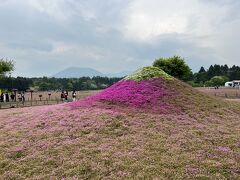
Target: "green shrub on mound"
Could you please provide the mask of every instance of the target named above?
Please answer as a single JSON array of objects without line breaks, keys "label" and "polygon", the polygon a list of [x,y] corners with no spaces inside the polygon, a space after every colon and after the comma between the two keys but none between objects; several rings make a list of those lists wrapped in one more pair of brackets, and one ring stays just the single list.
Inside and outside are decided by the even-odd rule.
[{"label": "green shrub on mound", "polygon": [[123,79],[126,80],[132,80],[139,81],[151,79],[158,78],[163,78],[167,80],[173,80],[174,78],[166,73],[162,70],[160,68],[154,67],[148,66],[150,67],[144,67],[139,69],[130,75],[127,76]]}]

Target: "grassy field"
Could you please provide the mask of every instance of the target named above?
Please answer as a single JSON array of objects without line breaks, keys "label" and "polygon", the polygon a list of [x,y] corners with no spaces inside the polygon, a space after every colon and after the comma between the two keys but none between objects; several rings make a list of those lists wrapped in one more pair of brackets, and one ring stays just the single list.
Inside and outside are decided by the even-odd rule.
[{"label": "grassy field", "polygon": [[144,80],[137,82],[131,79],[120,82],[96,95],[75,103],[66,103],[57,105],[12,109],[1,111],[0,118],[0,175],[2,179],[240,179],[240,103],[226,101],[206,95],[175,79],[168,79],[160,78],[153,80]]},{"label": "grassy field", "polygon": [[236,99],[240,99],[240,89],[238,88],[223,88],[225,87],[217,89],[211,88],[195,88],[198,89],[200,91],[212,96],[215,96],[223,98]]},{"label": "grassy field", "polygon": [[[4,179],[47,179],[51,178],[56,179],[66,178],[97,179],[147,178],[182,179],[189,178],[210,179],[235,179],[239,178],[240,158],[240,133],[239,114],[230,112],[227,108],[215,108],[216,115],[205,110],[198,113],[190,112],[187,114],[178,115],[174,114],[157,114],[122,112],[117,112],[95,108],[70,109],[64,105],[48,106],[9,110],[1,111],[0,122],[0,176]],[[229,106],[236,106],[236,104],[229,104]]]}]

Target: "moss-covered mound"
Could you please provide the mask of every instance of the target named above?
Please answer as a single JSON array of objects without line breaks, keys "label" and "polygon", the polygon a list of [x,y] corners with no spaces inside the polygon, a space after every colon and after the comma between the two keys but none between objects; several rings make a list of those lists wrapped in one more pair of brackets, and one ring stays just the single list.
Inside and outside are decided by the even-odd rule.
[{"label": "moss-covered mound", "polygon": [[156,78],[162,78],[168,80],[173,80],[174,78],[166,73],[162,70],[156,67],[152,67],[151,66],[147,67],[144,67],[139,69],[133,73],[124,78],[124,80],[132,80],[137,81],[148,80]]},{"label": "moss-covered mound", "polygon": [[160,69],[155,67],[145,67],[138,70],[112,86],[104,90],[97,94],[86,99],[74,102],[70,104],[71,107],[76,108],[83,106],[93,107],[97,107],[105,109],[126,110],[126,109],[130,111],[135,110],[143,112],[151,113],[166,114],[171,114],[175,113],[182,114],[189,112],[194,112],[209,111],[213,112],[217,108],[227,106],[224,102],[218,100],[201,93],[185,83],[179,80],[174,78],[166,73]]}]

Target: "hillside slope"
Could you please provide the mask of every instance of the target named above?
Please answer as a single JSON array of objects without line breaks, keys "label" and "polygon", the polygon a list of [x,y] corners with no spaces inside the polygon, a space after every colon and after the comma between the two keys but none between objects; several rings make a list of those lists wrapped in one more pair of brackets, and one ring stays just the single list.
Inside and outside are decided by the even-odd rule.
[{"label": "hillside slope", "polygon": [[240,175],[240,111],[240,104],[232,102],[227,102],[204,95],[178,80],[155,68],[149,67],[138,70],[118,83],[100,93],[77,102],[59,105],[27,108],[1,111],[0,118],[0,177],[5,179],[134,179],[238,179]]},{"label": "hillside slope", "polygon": [[104,74],[94,69],[90,68],[71,67],[68,68],[63,70],[59,72],[54,75],[53,76],[53,77],[60,78],[73,78],[86,77],[101,76],[105,76]]},{"label": "hillside slope", "polygon": [[94,69],[90,68],[73,67],[69,67],[53,75],[53,77],[60,78],[71,78],[88,77],[92,77],[96,76],[113,78],[116,77],[122,77],[126,76],[129,72],[130,71],[124,71],[115,73],[107,74],[102,73]]},{"label": "hillside slope", "polygon": [[227,107],[226,103],[220,100],[206,95],[194,89],[190,86],[170,76],[163,71],[158,68],[154,67],[146,67],[138,70],[112,86],[101,92],[95,95],[80,101],[69,104],[73,108],[84,106],[91,107],[91,106],[115,110],[120,109],[121,111],[125,109],[133,111],[153,113],[166,114],[170,114],[175,113],[182,114],[190,112],[196,112],[207,111],[210,113],[215,113],[214,109]]}]

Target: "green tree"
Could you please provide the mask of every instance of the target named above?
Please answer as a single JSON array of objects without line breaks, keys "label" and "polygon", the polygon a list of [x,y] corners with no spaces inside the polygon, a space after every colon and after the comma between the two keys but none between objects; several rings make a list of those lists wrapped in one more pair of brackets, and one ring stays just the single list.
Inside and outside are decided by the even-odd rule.
[{"label": "green tree", "polygon": [[222,75],[227,76],[229,71],[229,68],[227,64],[223,65],[221,65],[221,71]]},{"label": "green tree", "polygon": [[202,66],[199,71],[198,73],[205,73],[206,71],[204,67]]},{"label": "green tree", "polygon": [[240,78],[240,67],[235,65],[233,65],[230,69],[228,75],[229,79],[232,80],[239,80]]},{"label": "green tree", "polygon": [[225,82],[229,81],[228,80],[228,77],[224,76],[214,76],[214,77],[210,79],[211,80],[205,83],[209,86],[221,86],[225,84]]},{"label": "green tree", "polygon": [[215,76],[215,71],[213,65],[211,65],[208,70],[207,72],[208,78],[209,79],[210,79]]},{"label": "green tree", "polygon": [[192,74],[191,70],[187,64],[186,64],[184,59],[179,56],[172,56],[174,57],[164,58],[160,58],[155,60],[153,64],[153,66],[161,68],[164,71],[170,75],[171,75],[179,79],[184,80],[188,80],[189,78]]},{"label": "green tree", "polygon": [[68,82],[66,88],[68,91],[72,91],[73,90],[73,86],[72,82]]},{"label": "green tree", "polygon": [[208,80],[207,73],[206,72],[202,72],[200,73],[195,73],[194,76],[194,82],[197,83],[204,83]]},{"label": "green tree", "polygon": [[7,72],[10,72],[14,70],[14,62],[12,60],[8,60],[0,59],[0,76],[5,76]]},{"label": "green tree", "polygon": [[45,82],[41,82],[39,85],[39,90],[42,91],[46,91],[51,89],[50,86],[51,88],[51,84]]}]

